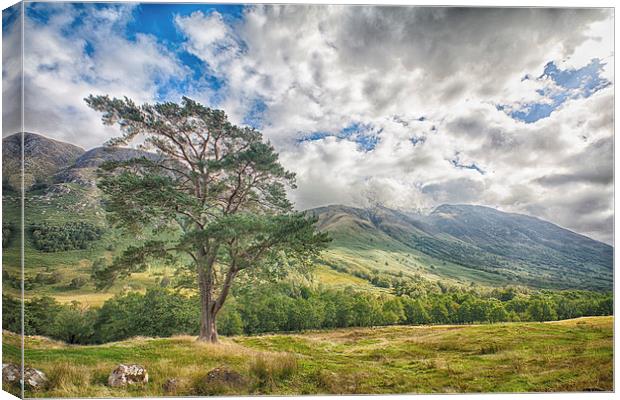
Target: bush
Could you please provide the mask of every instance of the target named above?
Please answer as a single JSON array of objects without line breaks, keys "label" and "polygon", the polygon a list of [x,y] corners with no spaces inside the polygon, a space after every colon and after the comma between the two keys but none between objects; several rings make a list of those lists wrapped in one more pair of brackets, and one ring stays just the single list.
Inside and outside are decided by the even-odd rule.
[{"label": "bush", "polygon": [[55,317],[50,328],[50,337],[57,339],[62,340],[70,344],[85,344],[92,343],[95,331],[94,326],[97,315],[95,310],[90,310],[82,307],[78,302],[74,302],[70,306],[62,308]]},{"label": "bush", "polygon": [[2,247],[4,248],[8,246],[11,242],[14,236],[16,229],[15,230],[15,225],[12,223],[7,222],[3,222],[2,225]]},{"label": "bush", "polygon": [[63,274],[59,271],[55,271],[50,273],[42,273],[44,272],[38,273],[35,277],[33,281],[40,285],[52,285],[61,282],[63,278]]},{"label": "bush", "polygon": [[74,278],[70,281],[69,288],[72,289],[79,289],[86,285],[87,281],[87,279],[82,276],[79,276]]}]

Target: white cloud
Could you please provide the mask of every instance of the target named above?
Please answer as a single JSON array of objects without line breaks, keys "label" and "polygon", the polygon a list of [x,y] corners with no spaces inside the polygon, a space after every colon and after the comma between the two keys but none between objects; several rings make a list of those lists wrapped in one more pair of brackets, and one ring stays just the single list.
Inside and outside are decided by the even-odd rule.
[{"label": "white cloud", "polygon": [[[483,10],[358,7],[258,6],[247,11],[241,24],[223,26],[220,16],[197,13],[177,20],[194,54],[210,64],[226,66],[213,71],[228,84],[227,96],[222,105],[239,123],[247,113],[252,99],[261,98],[267,105],[264,132],[279,148],[285,165],[298,173],[299,189],[291,193],[300,209],[332,203],[364,204],[363,193],[369,189],[382,194],[388,205],[406,208],[430,207],[442,202],[466,202],[492,205],[506,210],[532,213],[607,241],[612,238],[608,218],[612,211],[609,180],[602,184],[591,174],[585,176],[578,155],[588,150],[594,141],[611,137],[612,89],[606,89],[587,99],[570,101],[536,124],[523,124],[498,111],[494,105],[545,101],[537,91],[550,83],[522,77],[540,75],[547,62],[554,61],[563,68],[584,66],[594,57],[613,65],[610,14],[604,10],[489,9]],[[382,132],[376,148],[368,153],[351,141],[332,137],[299,143],[295,140],[311,132],[336,132],[355,121],[371,125]],[[567,201],[566,188],[546,184],[540,178],[560,172],[564,179],[575,184],[575,202]],[[569,217],[581,204],[581,192],[604,200],[592,205],[593,212],[578,219]],[[595,155],[603,160],[611,160],[611,149],[606,146]],[[478,166],[482,171],[452,165],[457,153],[459,166]],[[609,175],[609,162],[595,172]],[[217,47],[224,47],[229,50],[215,55]],[[213,34],[205,34],[215,22]],[[424,138],[414,145],[411,138]]]},{"label": "white cloud", "polygon": [[[160,84],[170,79],[181,77],[187,72],[174,56],[151,35],[137,34],[134,40],[127,39],[123,31],[130,20],[133,6],[129,5],[120,5],[104,8],[87,7],[81,11],[69,4],[46,5],[47,9],[52,9],[49,20],[44,23],[27,15],[25,30],[24,84],[25,96],[25,130],[40,133],[88,148],[100,145],[110,137],[119,134],[115,128],[105,127],[101,124],[100,115],[88,108],[83,99],[90,94],[107,94],[117,97],[127,96],[138,102],[153,101],[156,97]],[[14,133],[13,128],[2,129],[4,135]],[[74,26],[78,19],[82,24]],[[29,6],[36,8],[37,4]]]},{"label": "white cloud", "polygon": [[[532,214],[605,241],[611,241],[613,213],[611,171],[613,127],[613,84],[587,98],[568,100],[546,118],[529,125],[513,119],[495,105],[526,104],[545,100],[537,90],[549,87],[549,82],[522,77],[538,77],[550,60],[560,68],[581,68],[597,57],[606,63],[602,76],[613,83],[613,12],[600,9],[428,9],[407,7],[297,6],[257,6],[247,9],[241,19],[232,22],[216,12],[173,16],[176,27],[185,35],[185,42],[176,44],[203,61],[210,72],[224,83],[217,106],[223,108],[236,123],[242,123],[258,101],[266,104],[262,130],[280,151],[283,164],[298,174],[298,189],[290,193],[299,209],[334,203],[364,205],[367,192],[379,193],[388,206],[407,208],[429,208],[443,202],[482,204]],[[74,18],[69,14],[45,26],[39,25],[31,38],[30,82],[38,97],[31,106],[40,117],[35,127],[64,140],[79,141],[89,132],[87,145],[95,145],[111,134],[80,100],[91,92],[127,95],[141,101],[155,99],[158,81],[186,73],[183,66],[152,36],[140,36],[130,42],[119,31],[131,16],[129,8],[120,7],[93,17],[94,32],[80,32],[80,37],[93,43],[95,52],[89,55],[83,42],[65,37],[59,31]],[[351,139],[333,137],[354,122],[370,126],[380,139],[375,148],[367,152]],[[184,93],[208,101],[212,96],[198,82]],[[314,132],[331,132],[325,139],[298,142],[300,138]]]}]

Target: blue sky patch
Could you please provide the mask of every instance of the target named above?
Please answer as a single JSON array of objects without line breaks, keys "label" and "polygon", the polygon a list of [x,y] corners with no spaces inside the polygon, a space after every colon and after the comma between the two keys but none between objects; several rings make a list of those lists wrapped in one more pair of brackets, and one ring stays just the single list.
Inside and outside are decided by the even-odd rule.
[{"label": "blue sky patch", "polygon": [[316,131],[309,134],[304,135],[297,140],[297,143],[322,140],[328,137],[334,137],[340,140],[347,140],[355,142],[361,150],[366,152],[374,150],[377,145],[380,141],[381,128],[378,132],[372,124],[365,124],[358,122],[352,122],[344,128],[337,132]]},{"label": "blue sky patch", "polygon": [[[236,4],[182,4],[144,3],[140,4],[100,3],[28,3],[26,12],[29,19],[43,25],[48,24],[57,15],[66,14],[68,8],[72,10],[74,16],[70,24],[61,31],[64,36],[84,42],[83,51],[85,56],[94,57],[97,51],[96,46],[86,34],[80,34],[88,31],[88,25],[96,23],[99,18],[106,23],[107,13],[96,14],[92,11],[108,11],[122,15],[126,14],[116,22],[114,27],[127,41],[136,42],[139,35],[149,35],[155,37],[158,43],[176,57],[178,61],[185,69],[184,74],[165,78],[153,82],[156,87],[156,101],[179,101],[179,93],[201,93],[208,94],[209,107],[218,107],[226,94],[226,82],[221,78],[211,73],[207,65],[199,58],[187,51],[184,45],[186,38],[175,23],[175,16],[186,17],[195,12],[202,12],[205,16],[217,11],[225,23],[234,24],[243,18],[247,6]],[[243,122],[253,127],[260,128],[263,124],[262,116],[268,106],[260,99],[250,99],[252,105]],[[15,18],[12,6],[3,12],[3,19],[6,23]],[[243,51],[244,44],[240,42],[240,47]],[[89,81],[89,76],[80,78]],[[55,68],[51,65],[45,68]]]},{"label": "blue sky patch", "polygon": [[[518,104],[516,108],[505,105],[496,105],[497,110],[505,112],[513,118],[526,123],[533,123],[541,119],[549,117],[553,111],[570,99],[587,98],[598,91],[609,86],[611,82],[601,76],[602,70],[606,64],[595,58],[590,61],[586,66],[576,69],[561,69],[553,62],[549,62],[545,66],[542,74],[536,79],[540,81],[549,81],[550,84],[536,91],[544,100],[532,103]],[[522,80],[533,79],[526,75]]]},{"label": "blue sky patch", "polygon": [[415,146],[419,144],[424,144],[426,140],[426,137],[424,136],[413,136],[410,140],[413,145]]},{"label": "blue sky patch", "polygon": [[3,32],[6,32],[18,21],[21,14],[21,3],[17,3],[12,6],[8,7],[2,11],[2,27]]},{"label": "blue sky patch", "polygon": [[265,101],[260,99],[253,100],[248,112],[244,117],[243,124],[251,127],[257,129],[262,129],[264,124],[264,120],[263,116],[267,108]]}]

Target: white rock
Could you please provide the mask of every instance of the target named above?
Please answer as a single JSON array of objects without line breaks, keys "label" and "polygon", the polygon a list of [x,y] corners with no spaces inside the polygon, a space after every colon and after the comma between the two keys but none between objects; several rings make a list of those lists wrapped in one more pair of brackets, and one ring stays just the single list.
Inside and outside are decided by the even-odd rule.
[{"label": "white rock", "polygon": [[117,368],[112,371],[108,378],[108,385],[112,387],[122,387],[134,384],[143,384],[148,382],[148,374],[146,369],[140,365],[134,364],[128,365],[120,364]]}]

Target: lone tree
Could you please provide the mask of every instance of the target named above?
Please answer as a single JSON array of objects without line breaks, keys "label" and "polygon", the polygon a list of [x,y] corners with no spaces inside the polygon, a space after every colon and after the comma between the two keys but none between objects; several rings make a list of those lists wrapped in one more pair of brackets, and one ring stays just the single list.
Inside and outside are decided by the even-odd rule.
[{"label": "lone tree", "polygon": [[135,233],[168,232],[147,240],[140,246],[130,246],[108,266],[95,270],[93,274],[99,288],[109,287],[115,280],[145,270],[154,259],[163,259],[181,266],[182,253],[198,285],[201,301],[200,340],[218,342],[216,318],[228,296],[237,275],[254,270],[281,271],[286,268],[308,267],[329,240],[326,234],[315,231],[316,219],[294,211],[286,196],[286,187],[295,188],[295,175],[283,168],[273,147],[263,141],[262,133],[250,128],[241,128],[231,124],[223,111],[208,108],[188,98],[183,98],[182,104],[168,103],[137,105],[128,98],[120,99],[92,95],[84,100],[93,109],[102,113],[103,124],[120,126],[122,135],[109,141],[108,146],[121,146],[137,140],[141,141],[140,147],[151,152],[149,156],[105,163],[100,167],[98,185],[104,195],[106,210],[112,223]]}]

